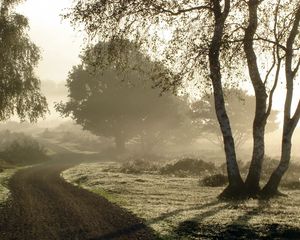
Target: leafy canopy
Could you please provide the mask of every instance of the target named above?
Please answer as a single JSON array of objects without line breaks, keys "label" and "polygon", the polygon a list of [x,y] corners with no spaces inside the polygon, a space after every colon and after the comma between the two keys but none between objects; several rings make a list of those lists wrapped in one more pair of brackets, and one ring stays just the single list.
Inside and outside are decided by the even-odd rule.
[{"label": "leafy canopy", "polygon": [[43,116],[47,111],[47,107],[46,98],[40,94],[40,81],[36,77],[34,73],[34,68],[37,64],[40,57],[39,49],[29,38],[27,32],[29,26],[28,21],[25,16],[13,12],[13,6],[21,1],[6,0],[0,1],[0,86],[0,121],[5,120],[14,115],[19,116],[21,120],[27,118],[31,121],[35,121],[38,117]]},{"label": "leafy canopy", "polygon": [[[150,79],[155,78],[158,63],[153,62],[147,57],[138,51],[137,46],[131,42],[117,39],[108,43],[100,43],[87,49],[82,57],[82,64],[73,68],[66,83],[69,90],[69,100],[65,103],[61,103],[56,105],[57,110],[65,116],[70,116],[85,129],[90,131],[99,136],[128,139],[143,135],[148,135],[146,132],[154,134],[165,129],[170,129],[180,123],[180,110],[178,107],[181,100],[172,94],[166,93],[160,97],[160,90],[153,89],[153,81]],[[171,74],[168,70],[161,69],[165,71]]]}]

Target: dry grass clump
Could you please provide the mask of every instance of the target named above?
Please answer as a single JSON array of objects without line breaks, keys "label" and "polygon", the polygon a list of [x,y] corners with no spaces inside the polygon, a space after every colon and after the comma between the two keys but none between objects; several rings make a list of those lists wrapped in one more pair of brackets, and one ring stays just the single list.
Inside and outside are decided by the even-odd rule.
[{"label": "dry grass clump", "polygon": [[166,174],[180,176],[203,176],[206,172],[206,174],[215,172],[216,171],[216,167],[213,163],[207,162],[201,159],[188,158],[184,158],[182,159],[177,161],[173,163],[170,163],[160,169],[160,173],[162,174]]}]

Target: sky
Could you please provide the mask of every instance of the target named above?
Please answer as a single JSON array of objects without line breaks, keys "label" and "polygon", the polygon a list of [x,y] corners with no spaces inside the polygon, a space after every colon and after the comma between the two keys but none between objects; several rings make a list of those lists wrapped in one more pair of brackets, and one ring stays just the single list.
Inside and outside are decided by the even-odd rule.
[{"label": "sky", "polygon": [[63,20],[61,16],[72,4],[73,0],[26,0],[16,8],[16,11],[22,14],[28,18],[30,27],[29,32],[30,37],[35,44],[40,48],[42,58],[39,63],[36,69],[36,75],[40,78],[42,85],[42,91],[47,98],[49,106],[50,114],[46,116],[46,121],[53,121],[58,119],[59,115],[53,108],[55,102],[63,101],[66,100],[67,94],[65,83],[69,72],[73,66],[80,63],[79,55],[84,43],[82,33],[74,29],[67,20]]},{"label": "sky", "polygon": [[[84,33],[74,30],[74,29],[67,20],[62,20],[61,14],[67,11],[67,8],[71,7],[73,0],[28,0],[17,7],[17,11],[28,17],[30,26],[30,36],[35,43],[39,46],[41,50],[42,58],[37,68],[36,73],[41,80],[43,90],[46,94],[50,91],[52,95],[54,89],[56,89],[66,96],[66,90],[61,90],[64,86],[64,82],[66,81],[68,74],[72,67],[80,62],[79,55],[84,45],[83,37]],[[283,84],[274,96],[274,108],[278,110],[283,110],[284,97],[285,93]],[[50,106],[52,105],[51,98],[50,100]],[[254,92],[249,87],[250,92]],[[51,83],[54,84],[51,88]],[[295,101],[294,106],[297,101]]]},{"label": "sky", "polygon": [[28,17],[30,26],[30,36],[34,43],[40,47],[42,56],[42,59],[39,64],[37,70],[37,74],[42,81],[51,80],[57,82],[65,81],[69,72],[73,66],[79,63],[78,55],[79,55],[83,45],[83,39],[82,34],[74,30],[67,20],[62,20],[61,14],[72,4],[73,0],[28,0],[17,7],[17,11]]}]

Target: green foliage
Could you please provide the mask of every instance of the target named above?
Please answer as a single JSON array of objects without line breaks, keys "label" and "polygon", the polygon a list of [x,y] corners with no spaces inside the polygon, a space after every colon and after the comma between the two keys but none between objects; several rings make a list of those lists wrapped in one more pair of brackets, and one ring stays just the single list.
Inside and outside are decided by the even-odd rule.
[{"label": "green foliage", "polygon": [[196,176],[202,175],[206,173],[211,173],[215,171],[216,169],[215,165],[212,163],[207,162],[201,159],[184,158],[172,164],[168,164],[165,166],[161,168],[160,172],[163,174],[172,174],[184,176],[184,175],[189,176],[193,175]]},{"label": "green foliage", "polygon": [[[57,104],[56,108],[63,116],[71,116],[83,129],[91,131],[95,135],[107,137],[113,137],[119,150],[124,150],[125,142],[134,137],[139,139],[139,141],[148,145],[156,142],[163,137],[161,136],[179,125],[183,116],[180,111],[185,111],[179,108],[187,105],[181,99],[171,94],[165,94],[160,97],[160,90],[152,88],[153,84],[151,72],[155,64],[137,50],[136,45],[128,41],[124,41],[114,40],[117,42],[105,43],[99,43],[94,47],[87,49],[85,53],[82,57],[82,64],[73,68],[67,81],[67,85],[69,92],[69,102]],[[114,54],[120,55],[120,59],[113,57]],[[136,66],[141,66],[137,70]],[[126,48],[122,47],[125,43]]]},{"label": "green foliage", "polygon": [[34,121],[39,117],[43,116],[47,111],[47,107],[46,98],[40,94],[40,81],[35,77],[34,68],[37,64],[40,57],[39,49],[29,38],[27,33],[28,27],[28,20],[22,15],[13,12],[12,8],[18,1],[4,0],[6,1],[1,1],[0,10],[0,87],[1,91],[0,96],[0,121],[5,120],[16,114],[22,121],[27,117],[30,121]]}]

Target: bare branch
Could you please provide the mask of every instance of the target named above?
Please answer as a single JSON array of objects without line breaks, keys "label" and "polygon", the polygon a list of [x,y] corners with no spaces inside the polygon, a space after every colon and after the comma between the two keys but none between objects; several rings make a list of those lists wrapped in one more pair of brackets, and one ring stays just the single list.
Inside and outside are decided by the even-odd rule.
[{"label": "bare branch", "polygon": [[183,9],[179,9],[176,11],[171,10],[169,9],[163,8],[163,7],[159,5],[153,4],[153,7],[161,13],[167,13],[171,15],[176,16],[185,13],[194,11],[207,10],[212,11],[212,7],[211,7],[208,5],[199,6]]},{"label": "bare branch", "polygon": [[300,59],[299,57],[297,64],[295,68],[292,72],[293,78],[295,77],[299,69],[300,65]]},{"label": "bare branch", "polygon": [[300,115],[300,101],[299,99],[298,104],[296,110],[291,120],[292,124],[292,129],[294,130],[297,125],[299,121]]},{"label": "bare branch", "polygon": [[276,42],[276,41],[261,37],[262,36],[257,36],[257,37],[253,39],[255,40],[261,40],[266,42],[271,43],[277,46],[283,50],[286,51],[287,49],[286,47],[278,42]]},{"label": "bare branch", "polygon": [[280,70],[281,66],[281,64],[282,58],[279,58],[278,60],[276,72],[275,77],[274,83],[269,95],[269,102],[268,107],[266,112],[266,116],[267,118],[270,114],[272,109],[273,100],[273,96],[278,83]]}]

